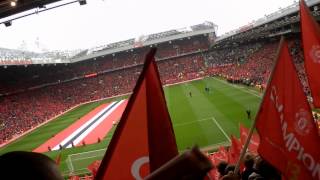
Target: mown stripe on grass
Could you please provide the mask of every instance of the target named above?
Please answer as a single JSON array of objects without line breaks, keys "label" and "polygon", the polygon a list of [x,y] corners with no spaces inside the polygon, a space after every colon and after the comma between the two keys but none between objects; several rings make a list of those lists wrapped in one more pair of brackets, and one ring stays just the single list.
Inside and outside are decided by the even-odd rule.
[{"label": "mown stripe on grass", "polygon": [[217,78],[213,78],[214,80],[219,81],[219,82],[232,87],[240,90],[246,93],[248,93],[252,95],[261,99],[262,97],[261,95],[256,92],[249,89],[243,88],[243,87],[228,83],[228,82],[222,80]]}]

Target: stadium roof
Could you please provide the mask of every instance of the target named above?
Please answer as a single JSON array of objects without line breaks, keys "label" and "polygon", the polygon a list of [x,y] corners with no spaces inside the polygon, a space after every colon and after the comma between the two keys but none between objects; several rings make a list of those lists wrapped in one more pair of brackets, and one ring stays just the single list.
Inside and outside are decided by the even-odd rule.
[{"label": "stadium roof", "polygon": [[[61,0],[0,0],[0,19],[8,17],[22,12],[36,8],[42,7],[48,4],[60,1]],[[11,2],[15,2],[16,4],[14,7],[13,5],[12,7]]]},{"label": "stadium roof", "polygon": [[[137,39],[133,38],[126,40],[112,43],[87,49],[75,54],[81,54],[79,57],[78,55],[70,57],[63,52],[47,54],[39,53],[30,54],[29,52],[27,57],[27,52],[19,51],[18,50],[2,49],[0,47],[0,66],[13,65],[45,64],[71,63],[85,60],[89,59],[93,59],[98,57],[112,54],[130,50],[137,48],[156,45],[161,43],[168,42],[176,40],[180,40],[184,38],[190,38],[196,36],[202,35],[209,36],[209,34],[215,34],[217,27],[214,23],[207,21],[203,23],[191,26],[187,28],[176,29],[148,35],[142,36]],[[6,55],[5,59],[1,59],[1,54]],[[59,56],[56,55],[59,54]]]},{"label": "stadium roof", "polygon": [[[299,9],[299,3],[298,1],[294,1],[292,5],[290,5],[285,8],[281,8],[277,11],[258,19],[250,23],[240,27],[239,28],[226,33],[218,37],[216,41],[217,42],[224,40],[235,35],[254,29],[254,28],[262,26],[268,23],[273,22],[288,15],[295,13],[298,13]],[[315,5],[318,4],[319,4],[319,0],[305,0],[307,5],[310,7]]]}]

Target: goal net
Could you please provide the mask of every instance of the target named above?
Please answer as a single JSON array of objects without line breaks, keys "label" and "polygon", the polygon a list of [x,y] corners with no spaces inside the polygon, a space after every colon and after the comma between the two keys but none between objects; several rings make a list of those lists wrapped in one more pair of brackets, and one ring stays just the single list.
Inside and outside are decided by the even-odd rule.
[{"label": "goal net", "polygon": [[66,163],[68,167],[68,171],[63,173],[66,175],[67,174],[73,173],[71,174],[77,175],[82,174],[89,173],[89,171],[87,168],[90,164],[96,160],[101,160],[103,157],[105,153],[106,149],[99,149],[101,150],[97,150],[79,153],[73,154],[68,155],[67,160],[66,158]]}]

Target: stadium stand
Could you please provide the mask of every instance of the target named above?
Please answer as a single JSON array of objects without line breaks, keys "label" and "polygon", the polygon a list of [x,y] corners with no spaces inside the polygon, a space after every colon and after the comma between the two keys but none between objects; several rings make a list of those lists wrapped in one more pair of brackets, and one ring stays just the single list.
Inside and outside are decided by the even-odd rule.
[{"label": "stadium stand", "polygon": [[[9,66],[0,71],[0,81],[2,85],[0,89],[0,144],[20,134],[79,104],[100,99],[127,93],[130,93],[134,86],[141,69],[143,62],[143,58],[149,48],[137,48],[131,51],[125,51],[115,54],[111,54],[101,57],[73,63],[37,65],[19,66]],[[242,83],[248,85],[265,87],[269,76],[270,75],[278,44],[277,40],[254,41],[242,44],[233,44],[232,47],[216,47],[212,48],[208,51],[209,44],[204,37],[192,37],[181,40],[171,41],[165,43],[157,44],[159,50],[156,55],[163,84],[170,84],[197,78],[209,75],[216,75],[224,77],[230,82],[237,83]],[[293,37],[290,42],[291,52],[294,57],[295,63],[306,94],[310,94],[304,73],[303,58],[299,37]]]},{"label": "stadium stand", "polygon": [[[10,66],[4,69],[0,73],[0,81],[2,85],[0,91],[0,122],[1,126],[0,137],[0,144],[28,130],[77,105],[86,102],[114,96],[131,92],[140,73],[143,62],[143,57],[149,48],[139,48],[132,51],[124,52],[114,55],[110,55],[97,59],[69,64],[43,65],[15,66]],[[203,41],[203,37],[198,38],[188,38],[181,40],[160,44],[157,56],[161,78],[164,84],[168,84],[193,79],[204,75],[204,61],[202,55],[202,51],[206,51],[208,47],[207,41]],[[172,47],[176,48],[172,52]]]},{"label": "stadium stand", "polygon": [[[210,64],[210,68],[207,69],[211,73],[222,76],[227,78],[228,81],[236,83],[243,83],[249,85],[256,85],[260,84],[265,86],[265,84],[270,74],[272,67],[278,43],[279,42],[270,42],[266,43],[257,43],[236,47],[229,53],[229,49],[225,49],[218,51],[219,53],[215,54],[215,51],[210,53],[206,61]],[[219,56],[221,60],[217,63],[212,63],[212,59],[218,58]]]},{"label": "stadium stand", "polygon": [[[0,81],[2,85],[0,89],[0,94],[10,94],[19,91],[25,90],[29,88],[34,88],[38,86],[42,87],[54,83],[71,80],[75,78],[80,78],[88,74],[95,73],[100,73],[115,69],[143,64],[143,58],[148,49],[146,48],[138,48],[131,51],[119,53],[114,55],[112,54],[102,57],[76,63],[69,64],[67,63],[57,64],[37,65],[25,67],[26,66],[9,66],[0,72],[1,77]],[[159,44],[159,50],[156,57],[160,60],[172,57],[180,56],[192,52],[199,52],[208,49],[209,44],[206,42],[204,37],[186,39],[175,42]],[[175,49],[171,49],[174,45]]]},{"label": "stadium stand", "polygon": [[[278,48],[278,41],[262,41],[260,42],[255,42],[234,47],[230,52],[230,47],[216,50],[216,49],[209,51],[205,56],[205,63],[208,66],[207,71],[208,74],[221,76],[225,78],[230,82],[236,83],[240,83],[253,86],[261,86],[265,88],[273,66],[277,48]],[[304,88],[305,93],[310,96],[310,92],[305,74],[303,62],[303,55],[300,42],[299,37],[293,37],[290,41],[290,47],[298,73],[300,79]]]},{"label": "stadium stand", "polygon": [[[69,64],[44,65],[14,66],[10,66],[4,69],[0,73],[0,80],[2,85],[0,91],[2,95],[0,98],[0,122],[1,126],[0,139],[0,144],[40,124],[78,104],[131,92],[135,84],[137,78],[141,70],[141,65],[148,48],[138,48],[133,51],[124,52],[95,59]],[[241,83],[249,85],[261,85],[265,86],[271,71],[277,47],[277,41],[263,41],[237,45],[230,52],[230,47],[217,49],[214,48],[207,52],[208,43],[202,39],[195,39],[191,38],[172,42],[163,43],[158,45],[159,50],[157,56],[162,82],[165,84],[170,84],[197,78],[207,75],[218,75],[227,78],[228,81],[235,83]],[[306,93],[310,94],[304,74],[303,58],[299,39],[296,37],[290,41],[291,52],[294,56],[295,62],[297,68]]]},{"label": "stadium stand", "polygon": [[[291,6],[270,15],[266,15],[262,21],[258,20],[254,23],[246,25],[230,33],[219,37],[214,45],[209,49],[210,43],[207,36],[200,35],[154,43],[160,39],[169,39],[175,36],[184,35],[184,31],[174,30],[153,34],[144,37],[144,42],[152,44],[143,47],[133,39],[122,41],[84,50],[72,52],[63,52],[37,53],[6,49],[0,48],[0,105],[0,145],[25,132],[80,104],[124,94],[131,92],[141,71],[144,57],[150,47],[155,46],[159,48],[156,57],[163,84],[172,84],[206,76],[220,76],[232,83],[240,83],[250,86],[257,86],[265,88],[273,67],[280,35],[286,35],[289,40],[290,53],[293,57],[296,68],[306,94],[310,96],[310,92],[304,69],[304,61],[298,27],[299,14],[291,10],[297,6]],[[255,167],[257,171],[253,176],[276,179],[280,179],[278,172],[261,158],[257,156],[251,167]],[[191,30],[200,31],[210,29],[214,24],[203,24],[191,26]],[[129,49],[96,57],[94,55],[111,50],[124,48],[133,47]],[[227,175],[229,169],[234,168],[231,163],[220,171],[219,176]],[[316,6],[311,8],[314,16],[320,16],[317,2]],[[88,59],[73,62],[72,59],[87,58]],[[246,170],[250,169],[245,162]]]}]

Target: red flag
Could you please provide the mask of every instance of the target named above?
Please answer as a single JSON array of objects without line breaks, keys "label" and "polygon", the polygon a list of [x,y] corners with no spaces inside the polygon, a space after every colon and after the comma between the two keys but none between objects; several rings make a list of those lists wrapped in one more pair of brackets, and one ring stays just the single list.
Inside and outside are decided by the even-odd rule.
[{"label": "red flag", "polygon": [[229,150],[229,163],[233,164],[237,163],[238,160],[241,152],[241,144],[239,140],[237,139],[232,135],[231,136],[231,146]]},{"label": "red flag", "polygon": [[93,162],[89,165],[88,165],[87,169],[92,173],[93,177],[95,177],[99,168],[100,164],[101,164],[101,160],[97,160]]},{"label": "red flag", "polygon": [[56,158],[55,161],[58,166],[60,165],[62,153],[60,152]]},{"label": "red flag", "polygon": [[84,178],[84,180],[92,180],[94,178],[91,176],[85,175]]},{"label": "red flag", "polygon": [[[216,166],[220,163],[218,162],[221,162],[219,155],[220,155],[219,152],[214,152],[216,153],[211,154],[209,157],[213,165]],[[211,179],[218,180],[219,178],[219,174],[217,170],[217,168],[214,168],[208,173]]]},{"label": "red flag", "polygon": [[313,17],[304,1],[305,0],[300,0],[300,16],[301,24],[302,38],[305,61],[304,62],[310,88],[313,99],[313,103],[315,107],[320,107],[320,80],[319,76],[320,68],[320,29],[318,24]]},{"label": "red flag", "polygon": [[210,155],[210,159],[211,159],[214,165],[216,165],[220,162],[223,161],[228,162],[228,153],[226,149],[222,146],[220,146],[218,151],[213,153],[213,154]]},{"label": "red flag", "polygon": [[228,153],[226,149],[222,146],[220,146],[219,149],[218,153],[215,155],[215,157],[219,162],[222,161],[228,162],[229,161],[228,158]]},{"label": "red flag", "polygon": [[[228,162],[228,153],[226,149],[222,146],[220,146],[218,152],[216,152],[210,155],[210,159],[213,165],[216,166],[222,161]],[[213,168],[209,173],[209,175],[211,179],[215,179],[218,180],[219,178],[219,174],[216,168]]]},{"label": "red flag", "polygon": [[171,121],[167,108],[164,94],[160,80],[158,70],[154,59],[154,55],[157,49],[152,49],[147,55],[144,67],[136,86],[114,134],[106,153],[99,168],[96,180],[106,179],[110,180],[117,179],[139,179],[152,172],[174,157],[178,154],[175,138]]},{"label": "red flag", "polygon": [[260,143],[258,151],[261,156],[280,171],[288,179],[320,179],[320,141],[307,99],[304,93],[288,50],[287,42],[283,41],[280,46],[278,59],[271,77],[270,82],[266,90],[256,121],[256,127],[260,136]]},{"label": "red flag", "polygon": [[80,177],[75,175],[73,176],[72,176],[68,179],[71,180],[80,180]]},{"label": "red flag", "polygon": [[[222,146],[220,146],[218,152],[213,153],[210,157],[210,159],[213,165],[216,166],[221,162],[223,161],[228,162],[228,153],[226,149]],[[217,168],[214,168],[209,172],[211,179],[215,179],[218,180],[220,175],[218,171],[217,172]]]},{"label": "red flag", "polygon": [[[251,138],[250,142],[248,146],[248,151],[252,153],[257,154],[257,150],[259,145],[260,140],[258,134],[254,133]],[[243,147],[247,139],[249,133],[249,129],[248,129],[244,126],[241,123],[240,126],[240,140]]]}]

